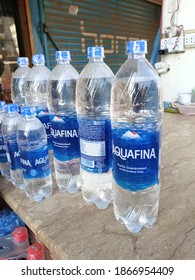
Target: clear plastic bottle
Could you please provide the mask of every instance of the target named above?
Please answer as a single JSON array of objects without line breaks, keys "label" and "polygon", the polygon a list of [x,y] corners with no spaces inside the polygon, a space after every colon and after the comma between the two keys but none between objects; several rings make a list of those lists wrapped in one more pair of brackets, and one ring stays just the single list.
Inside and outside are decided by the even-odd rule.
[{"label": "clear plastic bottle", "polygon": [[80,148],[81,154],[81,167],[80,171],[81,175],[81,184],[83,197],[87,204],[95,204],[98,209],[106,209],[112,200],[112,166],[111,143],[110,103],[111,88],[114,76],[112,71],[104,62],[104,47],[88,47],[88,55],[89,61],[82,71],[79,77],[76,88],[76,108],[79,125]]},{"label": "clear plastic bottle", "polygon": [[27,196],[33,198],[36,202],[40,202],[44,197],[48,198],[52,193],[52,180],[49,160],[48,149],[47,136],[46,131],[44,126],[41,122],[36,116],[36,108],[32,106],[26,106],[21,108],[21,112],[23,119],[18,127],[17,136],[18,145],[20,150],[20,155],[22,168],[24,177],[25,189]]},{"label": "clear plastic bottle", "polygon": [[160,89],[160,81],[158,75],[152,66],[145,57],[145,53],[147,53],[147,44],[144,39],[139,41],[131,41],[127,43],[127,50],[128,58],[115,75],[111,96],[111,114],[112,130],[113,152],[113,201],[115,217],[120,223],[124,223],[128,230],[134,233],[138,233],[143,227],[151,228],[157,219],[159,203],[160,185],[160,158],[161,136],[163,105]]},{"label": "clear plastic bottle", "polygon": [[10,165],[10,170],[11,180],[14,186],[18,187],[16,188],[24,189],[24,185],[23,174],[21,166],[20,157],[20,153],[18,147],[17,138],[17,134],[18,124],[21,122],[22,118],[20,114],[18,113],[18,109],[19,109],[17,104],[9,104],[5,106],[6,114],[3,120],[2,125],[2,131],[4,142],[6,146],[6,148],[7,158]]},{"label": "clear plastic bottle", "polygon": [[52,174],[54,174],[53,152],[52,145],[52,140],[50,126],[50,117],[48,109],[48,81],[50,73],[50,71],[45,65],[45,58],[43,54],[36,54],[32,56],[32,60],[33,66],[26,77],[25,88],[25,100],[26,106],[35,106],[36,108],[37,117],[43,124],[46,130],[48,142],[48,146],[50,159],[50,163]]},{"label": "clear plastic bottle", "polygon": [[6,180],[11,181],[10,169],[8,159],[7,161],[6,148],[4,141],[2,131],[2,122],[5,115],[5,101],[0,101],[0,170],[1,174]]},{"label": "clear plastic bottle", "polygon": [[52,141],[53,145],[55,174],[57,184],[61,192],[65,190],[70,193],[77,193],[80,187],[79,181],[80,165],[80,151],[78,133],[78,125],[75,106],[75,99],[76,85],[79,74],[76,70],[70,63],[71,58],[69,51],[56,51],[56,57],[57,65],[53,69],[50,76],[48,85],[49,97],[49,109],[51,121],[51,127]]},{"label": "clear plastic bottle", "polygon": [[11,81],[11,85],[12,99],[13,103],[17,104],[20,106],[25,106],[25,83],[26,77],[30,69],[29,64],[29,59],[26,57],[18,57],[17,61],[18,67],[14,73],[13,73]]},{"label": "clear plastic bottle", "polygon": [[26,256],[26,252],[29,246],[30,246],[29,242],[28,231],[26,227],[25,226],[21,226],[19,227],[18,227],[12,232],[5,236],[1,237],[0,238],[0,257],[6,259],[20,259]]}]

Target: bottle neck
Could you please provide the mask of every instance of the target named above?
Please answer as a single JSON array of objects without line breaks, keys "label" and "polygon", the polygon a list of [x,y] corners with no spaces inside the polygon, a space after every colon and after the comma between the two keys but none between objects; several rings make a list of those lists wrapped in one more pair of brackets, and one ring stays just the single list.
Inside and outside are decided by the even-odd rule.
[{"label": "bottle neck", "polygon": [[90,57],[89,60],[89,62],[95,62],[95,63],[99,62],[103,62],[103,57]]},{"label": "bottle neck", "polygon": [[136,59],[145,58],[145,53],[138,54],[134,54],[130,53],[128,55],[128,59]]},{"label": "bottle neck", "polygon": [[22,117],[24,118],[22,119],[29,121],[27,120],[32,120],[36,119],[36,115],[32,115],[28,116],[30,115],[26,115]]},{"label": "bottle neck", "polygon": [[34,63],[34,66],[37,67],[41,66],[45,66],[45,63]]},{"label": "bottle neck", "polygon": [[57,62],[57,66],[58,65],[64,64],[62,65],[66,64],[70,64],[70,61],[68,60],[58,60]]},{"label": "bottle neck", "polygon": [[27,65],[19,65],[19,68],[27,68],[29,66]]},{"label": "bottle neck", "polygon": [[8,112],[6,113],[10,116],[15,116],[19,113],[17,112]]}]

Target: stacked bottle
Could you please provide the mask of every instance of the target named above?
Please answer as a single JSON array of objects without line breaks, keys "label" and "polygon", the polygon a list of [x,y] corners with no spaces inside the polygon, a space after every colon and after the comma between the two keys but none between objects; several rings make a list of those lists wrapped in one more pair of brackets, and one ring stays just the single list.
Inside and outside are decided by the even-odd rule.
[{"label": "stacked bottle", "polygon": [[160,82],[159,77],[155,70],[145,57],[147,50],[147,45],[145,40],[139,41],[131,41],[127,43],[127,49],[128,59],[120,68],[116,74],[112,88],[111,101],[111,114],[112,126],[113,148],[113,199],[114,211],[116,218],[120,223],[124,223],[129,231],[137,233],[144,227],[151,228],[155,222],[157,218],[159,202],[160,184],[160,158],[161,134],[163,107],[162,98],[160,92]]},{"label": "stacked bottle", "polygon": [[23,190],[24,186],[23,173],[21,167],[20,157],[20,153],[18,147],[17,138],[17,134],[18,124],[21,122],[22,118],[20,114],[18,112],[18,105],[16,104],[9,104],[5,106],[6,110],[6,114],[3,120],[2,125],[2,131],[4,142],[6,146],[6,148],[7,158],[10,166],[10,170],[11,180],[14,186]]},{"label": "stacked bottle", "polygon": [[6,148],[4,141],[2,131],[2,122],[5,115],[5,101],[0,101],[0,170],[1,174],[6,180],[11,181],[10,169],[8,159],[7,161]]},{"label": "stacked bottle", "polygon": [[52,145],[52,141],[50,127],[50,117],[48,109],[48,81],[50,73],[50,71],[45,65],[45,59],[44,55],[40,54],[37,54],[32,56],[32,60],[33,66],[26,77],[25,88],[25,104],[28,106],[34,106],[36,107],[36,111],[37,117],[43,124],[46,130],[47,136],[48,144],[52,174],[54,174],[53,155]]},{"label": "stacked bottle", "polygon": [[70,63],[71,58],[69,51],[56,51],[56,58],[57,64],[52,71],[49,80],[49,109],[51,121],[51,130],[53,147],[55,172],[57,185],[61,191],[65,190],[70,193],[77,193],[80,187],[79,180],[80,158],[80,153],[78,133],[78,125],[75,106],[75,99],[76,83],[79,75],[75,68]]},{"label": "stacked bottle", "polygon": [[0,257],[6,259],[20,259],[24,257],[25,257],[26,253],[27,250],[30,245],[29,243],[28,232],[27,228],[25,226],[22,226],[18,227],[12,232],[5,236],[1,237],[0,238]]},{"label": "stacked bottle", "polygon": [[24,179],[25,189],[27,196],[33,198],[36,202],[40,202],[43,198],[51,196],[52,192],[52,180],[50,166],[48,150],[47,134],[43,124],[36,116],[36,108],[31,106],[25,106],[27,107],[22,107],[21,112],[23,119],[20,123],[18,127],[17,136],[18,145],[20,150],[20,156]]},{"label": "stacked bottle", "polygon": [[18,67],[14,73],[13,73],[11,81],[11,82],[12,102],[19,105],[17,106],[25,106],[25,85],[26,77],[28,74],[30,69],[29,66],[29,59],[26,57],[18,57],[17,61]]},{"label": "stacked bottle", "polygon": [[82,71],[77,82],[76,93],[76,108],[79,125],[80,146],[81,156],[81,178],[82,194],[85,201],[89,204],[93,203],[100,209],[107,208],[112,199],[112,175],[111,134],[110,111],[110,98],[111,88],[114,76],[110,68],[104,62],[104,47],[88,47],[88,55],[89,61]]}]

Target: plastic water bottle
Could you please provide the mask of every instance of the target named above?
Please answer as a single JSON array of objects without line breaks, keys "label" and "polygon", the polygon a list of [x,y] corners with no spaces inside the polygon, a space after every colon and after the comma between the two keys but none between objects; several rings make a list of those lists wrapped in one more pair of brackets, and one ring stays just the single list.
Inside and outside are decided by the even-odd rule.
[{"label": "plastic water bottle", "polygon": [[52,147],[52,140],[50,126],[50,117],[48,109],[48,81],[50,73],[50,71],[45,65],[45,58],[43,54],[36,54],[32,56],[32,60],[33,66],[29,72],[26,78],[25,87],[25,102],[27,106],[35,106],[36,108],[37,117],[43,124],[46,130],[48,142],[48,146],[50,159],[50,162],[52,174],[54,173],[53,152]]},{"label": "plastic water bottle", "polygon": [[11,81],[11,85],[12,99],[13,103],[17,104],[20,106],[25,106],[25,83],[26,77],[30,69],[29,64],[29,59],[26,57],[18,57],[17,61],[18,67],[14,73],[13,73]]},{"label": "plastic water bottle", "polygon": [[56,58],[57,64],[52,71],[49,80],[49,109],[51,121],[51,129],[54,158],[55,175],[57,184],[60,190],[65,190],[70,193],[77,193],[80,187],[79,181],[80,165],[80,151],[78,133],[78,125],[75,106],[75,101],[76,83],[79,75],[75,68],[70,63],[71,58],[69,51],[56,51]]},{"label": "plastic water bottle", "polygon": [[7,158],[10,165],[10,168],[11,180],[14,186],[18,187],[16,188],[24,189],[24,185],[23,174],[21,167],[20,157],[20,153],[18,147],[17,138],[17,134],[18,124],[21,122],[22,118],[20,114],[18,113],[18,109],[19,109],[17,104],[9,104],[5,106],[6,114],[3,120],[2,125],[2,131],[4,142],[6,146],[6,148]]},{"label": "plastic water bottle", "polygon": [[33,198],[36,202],[40,202],[43,198],[51,196],[52,192],[52,180],[50,168],[49,158],[48,151],[47,136],[46,131],[44,126],[41,122],[36,116],[36,108],[32,106],[21,107],[21,112],[23,119],[19,125],[17,135],[18,144],[20,151],[20,155],[22,168],[24,177],[25,189],[27,196]]},{"label": "plastic water bottle", "polygon": [[88,55],[89,61],[82,71],[77,82],[76,93],[76,107],[79,124],[80,149],[81,153],[81,177],[82,195],[87,204],[91,204],[93,203],[100,209],[106,209],[112,200],[112,165],[111,142],[110,102],[111,88],[114,76],[110,68],[104,62],[104,47],[88,47]]},{"label": "plastic water bottle", "polygon": [[143,227],[151,228],[157,219],[159,203],[160,183],[160,158],[161,134],[163,107],[162,99],[160,91],[160,83],[158,75],[152,66],[145,57],[147,50],[147,45],[145,40],[131,41],[127,43],[127,50],[128,58],[115,75],[111,96],[111,114],[112,128],[113,150],[113,201],[115,217],[120,223],[124,223],[128,230],[134,233],[138,233]]},{"label": "plastic water bottle", "polygon": [[6,180],[11,181],[10,169],[8,159],[7,161],[6,149],[6,145],[5,147],[2,131],[2,122],[5,115],[5,105],[6,105],[4,101],[0,101],[0,170],[1,174]]},{"label": "plastic water bottle", "polygon": [[27,250],[30,245],[29,242],[28,231],[26,227],[25,226],[22,226],[18,227],[12,232],[5,236],[1,237],[0,238],[0,257],[6,259],[20,259],[24,257],[25,257],[26,253]]}]

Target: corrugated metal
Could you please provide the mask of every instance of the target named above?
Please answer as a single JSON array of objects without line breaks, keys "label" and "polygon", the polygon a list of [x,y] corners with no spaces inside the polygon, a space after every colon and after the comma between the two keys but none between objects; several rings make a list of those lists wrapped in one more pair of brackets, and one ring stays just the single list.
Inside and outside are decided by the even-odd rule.
[{"label": "corrugated metal", "polygon": [[[143,0],[138,0],[124,1],[116,0],[92,1],[88,0],[82,1],[48,0],[43,0],[45,24],[50,36],[47,37],[47,45],[50,64],[51,69],[55,64],[55,56],[56,46],[61,50],[71,50],[72,63],[78,71],[81,71],[87,62],[87,47],[95,45],[103,45],[105,49],[105,61],[115,73],[121,64],[125,61],[126,57],[125,52],[125,42],[132,38],[148,39],[148,59],[150,57],[154,40],[160,24],[160,17],[161,9],[159,5]],[[78,6],[78,13],[75,15],[69,14],[69,9],[70,5],[74,5]]]}]

